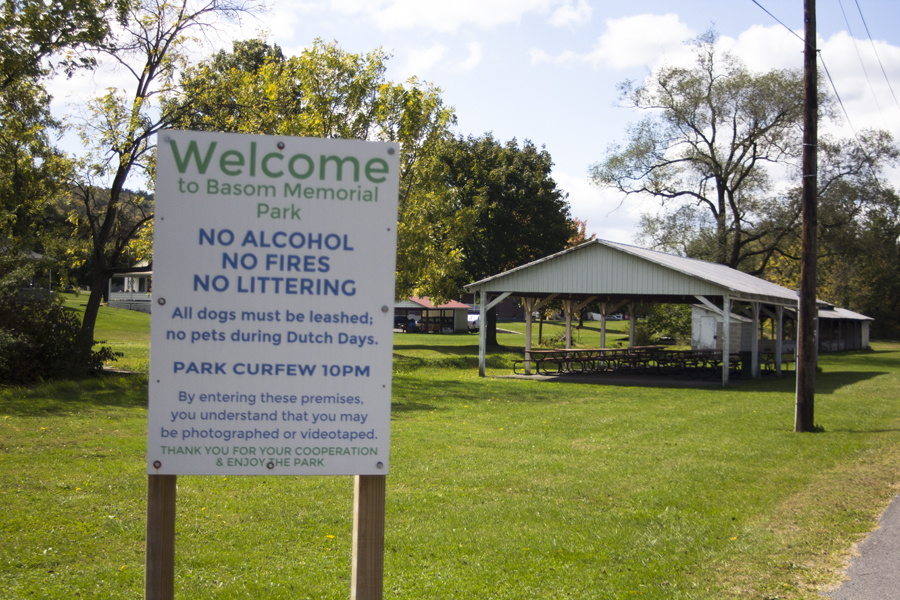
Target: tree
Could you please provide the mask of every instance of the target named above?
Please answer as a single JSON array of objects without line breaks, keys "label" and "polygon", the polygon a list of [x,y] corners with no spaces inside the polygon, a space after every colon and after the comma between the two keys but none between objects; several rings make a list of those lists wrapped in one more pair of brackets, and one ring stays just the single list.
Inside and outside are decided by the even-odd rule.
[{"label": "tree", "polygon": [[[551,176],[552,162],[550,154],[544,149],[539,150],[527,139],[520,147],[515,139],[501,145],[490,133],[481,137],[455,138],[446,143],[438,158],[437,168],[442,190],[437,192],[448,214],[455,214],[467,226],[447,233],[458,237],[452,240],[458,251],[444,260],[457,262],[459,267],[445,272],[432,268],[419,273],[420,289],[441,300],[449,290],[461,291],[463,285],[515,267],[565,249],[576,234],[576,228],[571,218],[566,194],[558,188]],[[488,316],[488,343],[496,345],[496,313],[492,310]]]},{"label": "tree", "polygon": [[[627,195],[646,195],[659,199],[665,212],[661,221],[645,221],[649,231],[669,231],[673,225],[704,233],[686,240],[669,240],[697,258],[706,258],[735,268],[769,252],[782,240],[772,226],[775,215],[780,223],[785,216],[780,201],[775,198],[765,165],[788,162],[794,158],[799,138],[803,104],[802,74],[796,71],[778,70],[760,74],[750,73],[738,59],[716,47],[716,32],[708,31],[690,42],[696,55],[693,68],[667,66],[659,69],[641,86],[627,80],[618,87],[627,106],[652,113],[647,118],[630,126],[627,146],[611,145],[604,160],[591,167],[591,177],[597,186],[611,187]],[[758,263],[749,271],[759,271]]]},{"label": "tree", "polygon": [[[900,311],[893,300],[897,295],[897,285],[900,269],[892,258],[897,256],[900,233],[900,200],[895,189],[886,181],[885,172],[899,163],[900,150],[887,131],[862,131],[853,139],[836,140],[828,136],[820,136],[818,142],[818,165],[817,294],[819,298],[876,318],[871,334],[895,338],[900,332]],[[800,264],[800,232],[795,228],[787,232],[766,266],[763,277],[785,287],[795,289],[799,286]],[[799,200],[799,187],[789,191],[789,203],[796,204]]]},{"label": "tree", "polygon": [[126,0],[56,0],[49,2],[42,0],[4,0],[0,12],[0,91],[23,80],[36,81],[59,67],[70,75],[78,68],[91,67],[96,64],[95,58],[89,51],[103,44],[109,33],[109,22],[105,15],[111,10],[122,16],[126,5]]},{"label": "tree", "polygon": [[4,0],[0,9],[0,238],[7,249],[15,247],[41,251],[41,236],[50,218],[48,203],[69,178],[71,164],[53,145],[52,136],[62,125],[49,114],[50,98],[42,84],[43,78],[60,69],[71,75],[77,68],[92,67],[96,61],[87,51],[102,45],[108,37],[109,29],[105,13],[113,8],[114,2],[94,0],[60,0],[53,2],[38,0]]},{"label": "tree", "polygon": [[645,320],[637,324],[638,329],[645,329],[649,336],[666,336],[671,337],[681,343],[690,343],[692,328],[692,312],[690,306],[682,304],[652,304],[645,314]]},{"label": "tree", "polygon": [[176,100],[191,109],[182,111],[177,126],[189,129],[316,137],[332,137],[401,142],[400,183],[396,297],[413,294],[419,286],[419,275],[431,267],[441,271],[443,282],[449,274],[459,275],[454,258],[456,234],[469,225],[459,212],[448,211],[439,194],[440,186],[434,168],[436,156],[456,120],[453,109],[444,105],[439,88],[413,78],[401,85],[387,81],[384,75],[389,56],[379,49],[365,54],[349,53],[336,44],[318,40],[298,56],[286,58],[280,48],[259,40],[235,41],[231,53],[221,51],[208,60],[187,70],[180,83],[185,94]]},{"label": "tree", "polygon": [[168,96],[177,95],[176,73],[187,64],[188,45],[200,42],[199,36],[214,29],[222,19],[231,20],[259,8],[253,0],[126,0],[120,14],[121,30],[100,50],[126,74],[131,85],[130,91],[114,88],[89,103],[90,117],[78,128],[83,142],[92,152],[80,162],[81,178],[73,189],[73,204],[78,207],[74,221],[91,240],[92,284],[82,323],[82,337],[85,344],[92,342],[94,326],[107,281],[114,274],[134,267],[123,263],[130,242],[152,218],[152,212],[132,201],[136,196],[126,193],[127,182],[137,172],[142,172],[151,184],[155,165],[154,135],[178,121],[186,105],[164,100]]},{"label": "tree", "polygon": [[587,224],[586,220],[582,220],[574,217],[571,221],[574,231],[568,242],[568,247],[574,247],[586,242],[594,240],[596,238],[596,234],[592,234],[587,237],[586,230]]},{"label": "tree", "polygon": [[0,240],[7,249],[42,251],[42,236],[54,217],[49,202],[65,184],[70,174],[71,164],[52,144],[52,135],[58,124],[50,115],[48,110],[49,98],[38,83],[27,79],[23,79],[0,90]]}]

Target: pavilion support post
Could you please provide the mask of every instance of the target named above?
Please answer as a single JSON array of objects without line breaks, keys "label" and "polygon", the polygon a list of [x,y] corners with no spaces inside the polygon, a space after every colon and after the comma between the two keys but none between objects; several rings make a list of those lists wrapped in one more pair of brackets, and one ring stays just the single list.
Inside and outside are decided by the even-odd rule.
[{"label": "pavilion support post", "polygon": [[729,379],[730,362],[731,324],[731,315],[732,299],[727,295],[723,297],[723,319],[722,354],[722,383],[723,387],[727,386]]},{"label": "pavilion support post", "polygon": [[526,313],[525,332],[525,340],[524,371],[526,375],[531,375],[531,360],[532,338],[532,324],[533,318],[532,314],[535,306],[535,298],[524,298],[524,305]]},{"label": "pavilion support post", "polygon": [[600,303],[601,325],[601,337],[600,344],[601,348],[606,348],[606,330],[607,308],[607,303]]},{"label": "pavilion support post", "polygon": [[635,338],[636,318],[635,305],[633,301],[628,304],[629,316],[630,314],[629,337],[629,346],[633,347],[635,344]]},{"label": "pavilion support post", "polygon": [[480,295],[479,340],[479,376],[484,377],[486,373],[486,356],[487,326],[487,304],[488,298],[486,290],[481,290]]},{"label": "pavilion support post", "polygon": [[820,350],[821,340],[821,322],[818,318],[818,314],[816,310],[815,325],[815,334],[814,338],[815,342],[815,366],[819,365],[818,364],[818,359]]},{"label": "pavilion support post", "polygon": [[776,308],[776,320],[775,343],[775,367],[776,373],[779,377],[782,372],[783,337],[784,332],[783,323],[784,307],[779,304]]},{"label": "pavilion support post", "polygon": [[574,307],[574,300],[568,299],[563,301],[565,313],[565,321],[566,325],[565,334],[565,349],[571,349],[572,345],[572,315]]},{"label": "pavilion support post", "polygon": [[759,350],[759,343],[760,339],[759,330],[759,322],[760,302],[751,302],[750,305],[751,310],[752,326],[754,332],[751,349],[751,364],[752,378],[757,379],[761,377],[760,369]]}]

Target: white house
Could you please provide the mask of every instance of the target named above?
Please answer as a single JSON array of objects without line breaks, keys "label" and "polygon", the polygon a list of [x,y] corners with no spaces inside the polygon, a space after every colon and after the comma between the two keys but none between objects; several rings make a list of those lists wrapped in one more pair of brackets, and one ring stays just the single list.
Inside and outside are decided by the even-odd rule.
[{"label": "white house", "polygon": [[[152,280],[152,271],[148,272],[137,272],[117,274],[110,278],[108,286],[108,306],[114,308],[122,308],[150,313],[152,302],[151,284]],[[136,265],[138,267],[147,265],[144,263]]]}]

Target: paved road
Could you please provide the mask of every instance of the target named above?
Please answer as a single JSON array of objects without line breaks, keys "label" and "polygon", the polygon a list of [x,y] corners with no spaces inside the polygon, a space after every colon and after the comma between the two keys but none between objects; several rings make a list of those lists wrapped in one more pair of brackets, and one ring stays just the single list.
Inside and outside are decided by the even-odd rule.
[{"label": "paved road", "polygon": [[846,573],[848,579],[838,589],[826,595],[834,600],[900,600],[900,496],[896,496],[881,518],[880,525],[859,547],[860,556],[854,557]]}]

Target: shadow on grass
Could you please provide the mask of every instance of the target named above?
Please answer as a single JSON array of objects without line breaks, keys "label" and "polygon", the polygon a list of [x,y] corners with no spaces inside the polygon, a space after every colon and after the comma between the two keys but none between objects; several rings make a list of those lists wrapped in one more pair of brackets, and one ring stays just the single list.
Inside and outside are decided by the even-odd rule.
[{"label": "shadow on grass", "polygon": [[[440,378],[426,378],[413,374],[397,376],[394,380],[392,410],[394,414],[430,411],[439,412],[455,409],[464,404],[470,405],[491,402],[515,405],[531,405],[535,404],[550,405],[561,402],[568,403],[571,399],[568,394],[561,394],[558,386],[548,385],[528,385],[527,389],[519,382],[510,380],[505,382],[495,377],[459,380]],[[517,387],[505,389],[504,383]],[[503,387],[497,388],[498,382]]]},{"label": "shadow on grass", "polygon": [[841,388],[884,375],[888,375],[889,371],[835,371],[827,370],[823,373],[817,374],[815,385],[815,393],[830,394]]},{"label": "shadow on grass", "polygon": [[83,379],[58,381],[26,386],[0,388],[0,413],[25,417],[38,416],[84,410],[96,407],[112,407],[127,408],[148,407],[148,382],[146,374],[106,374]]},{"label": "shadow on grass", "polygon": [[874,350],[868,351],[852,351],[831,353],[820,356],[820,363],[830,364],[835,359],[840,359],[841,364],[857,364],[866,367],[873,367],[890,368],[895,370],[900,369],[900,357],[896,351]]},{"label": "shadow on grass", "polygon": [[[640,388],[673,388],[722,389],[732,393],[795,392],[796,382],[794,373],[790,372],[780,376],[766,375],[760,380],[732,377],[727,388],[721,388],[721,374],[714,377],[691,377],[685,374],[671,375],[652,373],[639,374],[631,373],[610,373],[566,374],[545,379],[531,379],[548,383],[582,384]],[[831,394],[838,389],[890,373],[886,371],[827,371],[817,375],[815,392],[822,395]],[[497,379],[528,379],[528,376],[515,376],[511,374]]]},{"label": "shadow on grass", "polygon": [[[459,353],[449,352],[444,355],[437,357],[413,357],[401,355],[394,353],[393,358],[393,370],[395,374],[407,373],[421,369],[433,368],[467,370],[478,369],[478,357],[467,353]],[[494,369],[511,368],[510,358],[501,354],[486,357],[486,367]]]},{"label": "shadow on grass", "polygon": [[410,412],[408,413],[421,412],[430,412],[437,409],[434,405],[417,402],[411,402],[393,403],[392,401],[391,410],[392,413],[403,413]]},{"label": "shadow on grass", "polygon": [[409,345],[398,345],[394,347],[394,358],[405,358],[401,355],[398,355],[397,351],[405,351],[422,350],[441,354],[452,355],[463,355],[470,356],[473,354],[471,346],[451,345],[444,346],[421,344],[413,344]]},{"label": "shadow on grass", "polygon": [[827,428],[824,433],[837,433],[860,434],[897,433],[895,432],[900,432],[900,429],[875,429],[869,430],[845,428]]},{"label": "shadow on grass", "polygon": [[[840,371],[832,370],[833,367],[826,367],[825,371],[816,375],[815,386],[815,394],[820,395],[828,395],[834,393],[842,388],[870,380],[883,375],[889,375],[890,371]],[[739,379],[735,381],[736,385],[728,387],[730,391],[739,393],[744,392],[774,391],[781,392],[796,392],[796,378],[794,370],[780,376],[766,375],[760,380],[753,380]]]}]

